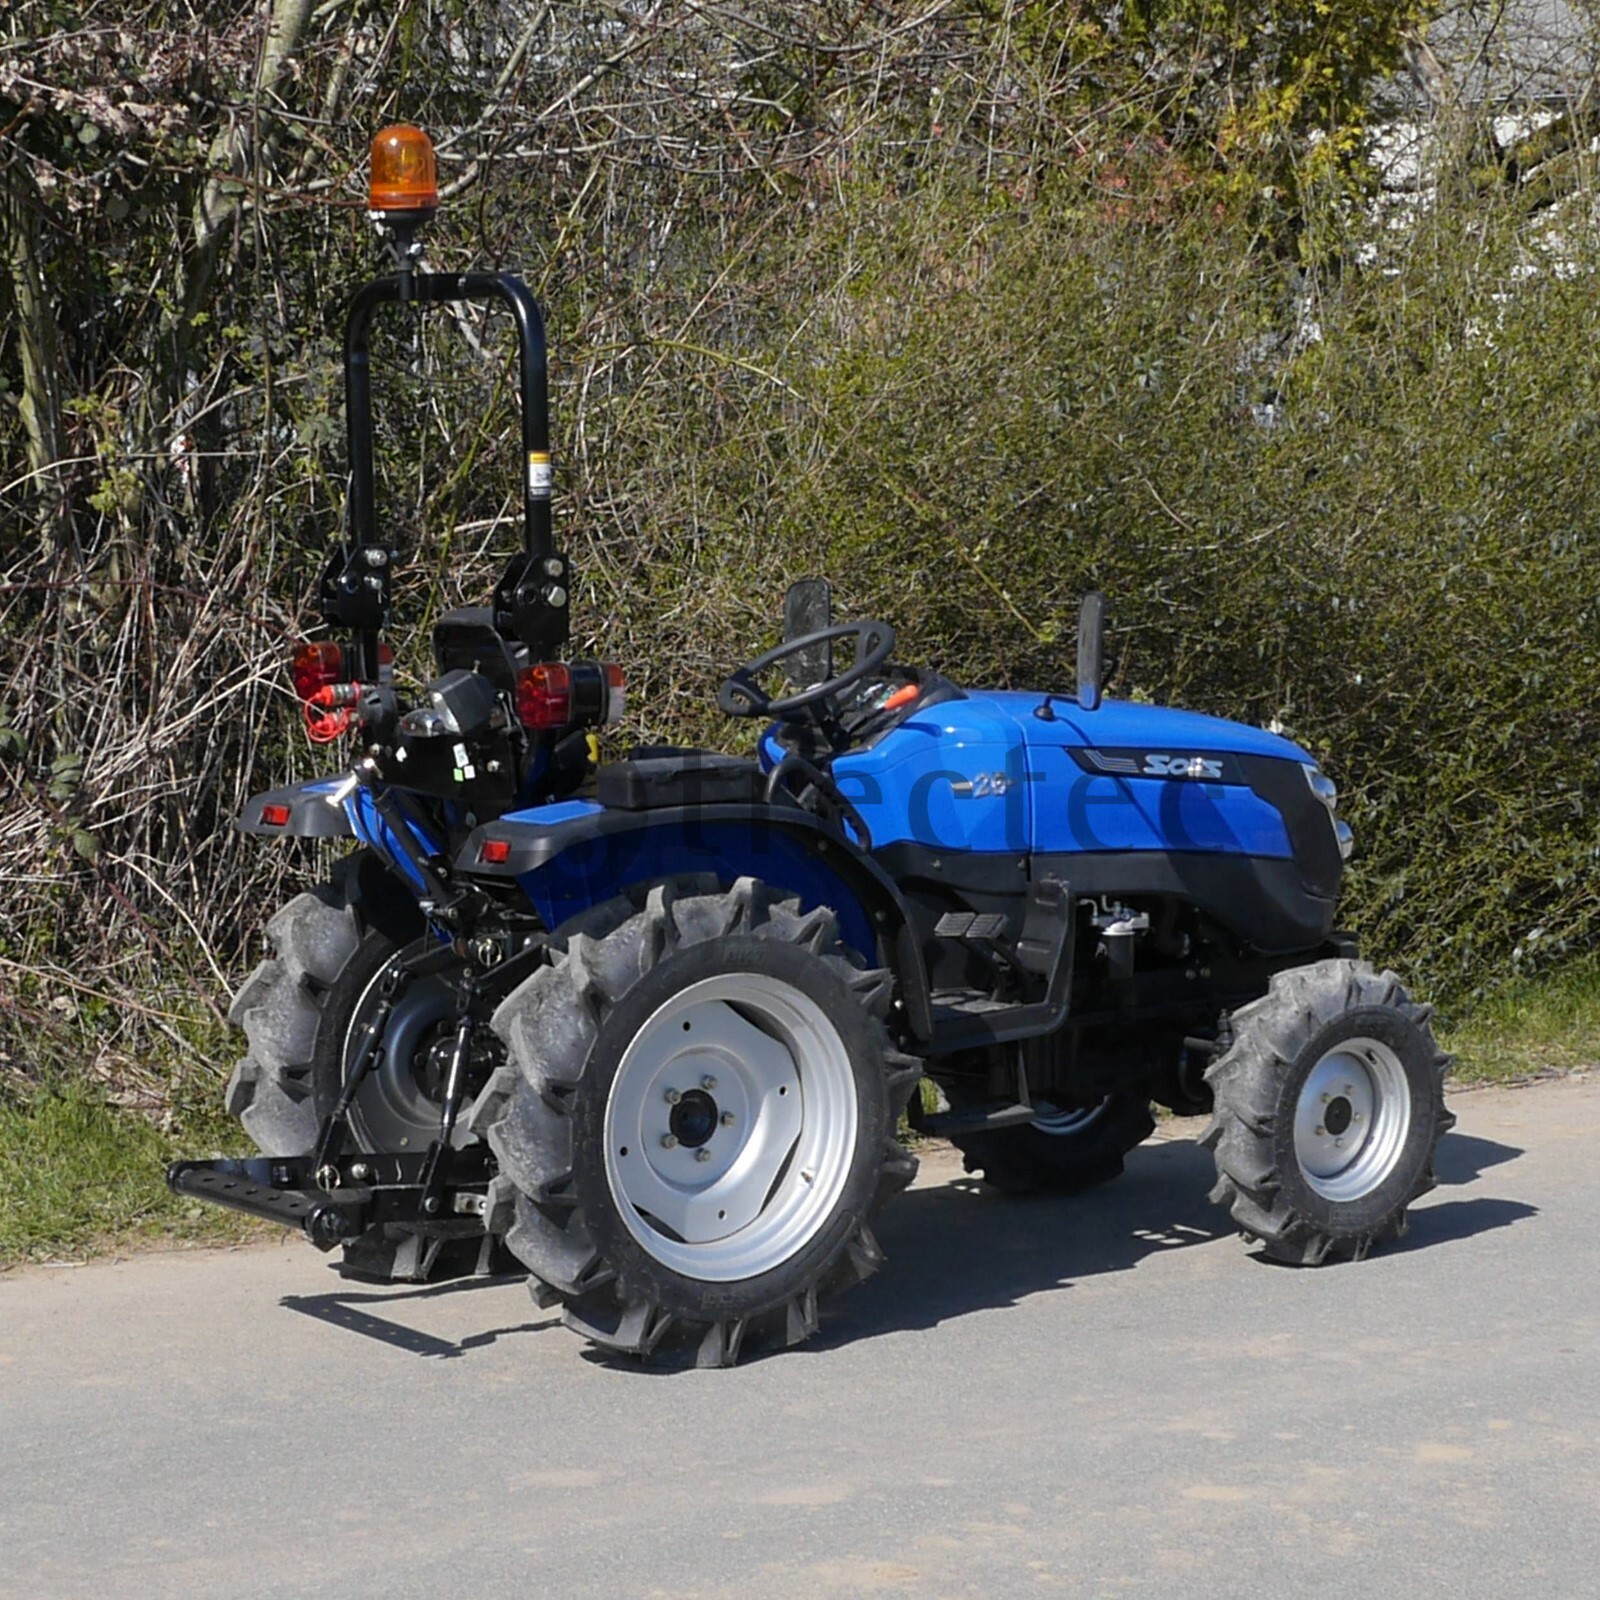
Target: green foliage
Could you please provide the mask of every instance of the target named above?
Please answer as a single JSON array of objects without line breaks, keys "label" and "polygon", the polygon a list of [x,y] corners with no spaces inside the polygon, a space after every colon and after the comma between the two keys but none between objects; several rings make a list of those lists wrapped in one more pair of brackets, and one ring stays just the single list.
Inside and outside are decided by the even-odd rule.
[{"label": "green foliage", "polygon": [[[1165,154],[1214,194],[1245,202],[1269,228],[1295,231],[1304,221],[1300,211],[1311,189],[1350,175],[1359,162],[1374,86],[1401,68],[1404,46],[1432,9],[1422,0],[1271,0],[1266,5],[1238,0],[1141,0],[1113,6],[1086,0],[1049,0],[1024,7],[1014,23],[1017,48],[1048,85],[1060,125],[1072,117],[1097,129],[1095,137],[1061,141],[1077,151],[1080,170],[1096,169],[1100,180],[1124,188],[1140,155]],[[994,6],[996,22],[1009,17],[1013,8]]]},{"label": "green foliage", "polygon": [[[365,132],[400,115],[432,126],[454,197],[427,235],[432,266],[518,269],[548,307],[554,364],[559,536],[576,560],[575,645],[627,663],[634,737],[729,742],[710,695],[727,664],[774,641],[785,583],[824,570],[848,612],[889,615],[907,654],[974,683],[1065,684],[1077,596],[1093,584],[1111,594],[1115,691],[1286,726],[1338,777],[1361,844],[1346,913],[1377,956],[1401,964],[1418,989],[1459,1000],[1564,962],[1595,935],[1597,652],[1595,270],[1587,226],[1527,222],[1529,184],[1510,207],[1479,171],[1398,211],[1365,204],[1366,86],[1392,66],[1417,8],[1384,0],[999,4],[674,7],[659,27],[635,5],[312,7],[291,68],[262,91],[264,4],[221,32],[213,7],[120,0],[79,30],[72,8],[13,7],[0,29],[0,509],[0,744],[9,922],[0,933],[0,1088],[93,1077],[159,1114],[214,1099],[231,1055],[219,997],[255,955],[263,912],[326,863],[318,845],[264,851],[229,827],[244,797],[326,762],[300,743],[280,663],[316,621],[311,596],[344,499],[338,308],[377,262],[359,207]],[[424,629],[442,606],[484,599],[516,534],[519,441],[509,333],[502,319],[394,310],[376,328],[379,509],[400,556],[396,639],[403,678],[426,672]],[[235,142],[237,104],[262,107],[249,141]],[[142,41],[143,72],[122,71],[123,34]]]}]

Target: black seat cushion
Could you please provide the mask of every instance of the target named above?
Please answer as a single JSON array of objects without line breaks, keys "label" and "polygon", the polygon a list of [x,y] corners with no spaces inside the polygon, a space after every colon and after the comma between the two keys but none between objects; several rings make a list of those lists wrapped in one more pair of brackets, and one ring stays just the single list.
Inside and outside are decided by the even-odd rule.
[{"label": "black seat cushion", "polygon": [[597,799],[601,805],[612,808],[636,810],[673,806],[760,802],[764,796],[765,776],[754,760],[699,750],[686,750],[671,754],[637,757],[600,766],[597,775]]}]

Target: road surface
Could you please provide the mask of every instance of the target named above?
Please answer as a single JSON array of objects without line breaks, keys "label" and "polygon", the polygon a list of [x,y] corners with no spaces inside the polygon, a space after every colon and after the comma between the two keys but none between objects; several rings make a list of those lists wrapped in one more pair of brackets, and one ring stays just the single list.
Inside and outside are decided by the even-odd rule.
[{"label": "road surface", "polygon": [[971,1184],[942,1146],[880,1226],[889,1266],[841,1302],[812,1344],[725,1372],[644,1369],[600,1363],[512,1282],[392,1290],[345,1283],[304,1244],[162,1254],[74,1269],[33,1268],[0,1278],[0,1596],[45,1600],[236,1596],[247,1600],[657,1596],[755,1600],[871,1596],[1337,1600],[1593,1600],[1600,1578],[1600,1079],[1455,1095],[1460,1124],[1441,1149],[1442,1186],[1415,1209],[1408,1239],[1363,1263],[1301,1272],[1254,1259],[1206,1202],[1210,1159],[1192,1143],[1197,1124],[1168,1124],[1115,1185],[1069,1201],[1007,1201]]}]

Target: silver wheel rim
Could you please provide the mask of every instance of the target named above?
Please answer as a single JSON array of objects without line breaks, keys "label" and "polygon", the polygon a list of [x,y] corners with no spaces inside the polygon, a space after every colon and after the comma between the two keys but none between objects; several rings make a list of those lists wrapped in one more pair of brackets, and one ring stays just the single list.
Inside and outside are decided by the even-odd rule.
[{"label": "silver wheel rim", "polygon": [[1109,1094],[1095,1106],[1063,1109],[1042,1101],[1034,1103],[1036,1114],[1031,1125],[1040,1132],[1053,1137],[1064,1137],[1084,1132],[1104,1118],[1112,1102]]},{"label": "silver wheel rim", "polygon": [[1306,1079],[1295,1104],[1294,1151],[1303,1177],[1315,1193],[1333,1202],[1352,1202],[1378,1189],[1393,1172],[1404,1149],[1411,1122],[1411,1100],[1408,1080],[1399,1058],[1389,1046],[1367,1037],[1346,1039],[1319,1059]]},{"label": "silver wheel rim", "polygon": [[689,985],[650,1016],[623,1054],[611,1087],[604,1123],[606,1177],[623,1222],[634,1239],[661,1265],[699,1281],[727,1282],[752,1277],[782,1264],[813,1239],[832,1214],[849,1177],[859,1120],[854,1072],[844,1041],[822,1008],[794,985],[765,975],[732,972]]},{"label": "silver wheel rim", "polygon": [[[444,978],[436,976],[412,980],[393,1008],[381,1044],[385,1052],[383,1061],[362,1083],[352,1109],[352,1124],[359,1140],[371,1151],[424,1150],[439,1132],[440,1104],[425,1093],[413,1070],[418,1051],[427,1050],[456,1013],[456,992]],[[377,1005],[379,984],[394,962],[386,962],[363,989],[346,1033],[342,1060],[346,1076],[353,1065],[365,1019]],[[458,1148],[473,1139],[459,1123],[451,1145]]]}]

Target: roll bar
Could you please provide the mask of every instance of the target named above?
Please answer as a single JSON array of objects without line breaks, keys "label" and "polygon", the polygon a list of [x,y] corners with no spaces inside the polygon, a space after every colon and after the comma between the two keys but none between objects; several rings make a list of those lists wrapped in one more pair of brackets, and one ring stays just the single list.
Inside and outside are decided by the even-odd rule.
[{"label": "roll bar", "polygon": [[405,302],[445,303],[498,300],[510,308],[518,336],[522,426],[524,530],[521,550],[511,558],[497,586],[494,605],[496,627],[527,644],[537,656],[565,644],[569,631],[570,567],[553,546],[547,355],[543,316],[530,288],[517,276],[505,273],[430,274],[405,271],[371,281],[354,295],[347,315],[345,339],[346,424],[349,476],[344,539],[324,570],[319,592],[324,621],[331,627],[352,629],[358,637],[357,671],[363,681],[377,681],[379,635],[389,622],[392,551],[379,536],[376,517],[369,335],[372,319],[382,305]]}]

